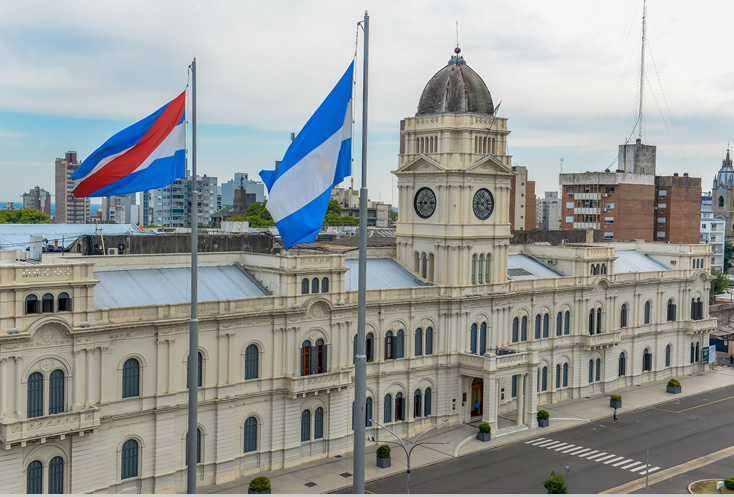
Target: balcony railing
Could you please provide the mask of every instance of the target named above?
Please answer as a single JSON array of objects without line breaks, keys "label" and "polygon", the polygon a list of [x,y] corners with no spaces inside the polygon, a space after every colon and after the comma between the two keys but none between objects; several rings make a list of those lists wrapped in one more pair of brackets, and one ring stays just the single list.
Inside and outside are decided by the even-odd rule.
[{"label": "balcony railing", "polygon": [[604,333],[593,335],[582,335],[579,343],[587,349],[590,349],[618,344],[621,340],[621,332],[614,332],[612,333]]},{"label": "balcony railing", "polygon": [[61,413],[19,421],[7,423],[0,422],[0,443],[8,444],[69,434],[81,432],[98,427],[100,423],[99,408],[95,407],[80,411]]},{"label": "balcony railing", "polygon": [[288,395],[292,398],[309,393],[345,388],[351,384],[351,379],[352,369],[342,369],[337,371],[305,376],[288,377],[286,382]]}]

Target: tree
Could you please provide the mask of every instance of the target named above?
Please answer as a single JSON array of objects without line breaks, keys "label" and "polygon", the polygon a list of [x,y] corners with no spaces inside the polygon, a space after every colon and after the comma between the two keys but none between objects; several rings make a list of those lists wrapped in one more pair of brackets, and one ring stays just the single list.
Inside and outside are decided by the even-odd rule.
[{"label": "tree", "polygon": [[245,216],[248,217],[254,216],[266,221],[272,221],[273,219],[266,207],[267,201],[267,200],[261,202],[255,202],[246,208]]},{"label": "tree", "polygon": [[544,486],[547,490],[547,494],[568,494],[568,490],[566,486],[565,481],[562,476],[558,475],[553,470],[551,473],[551,477],[544,481]]},{"label": "tree", "polygon": [[0,224],[39,224],[50,223],[50,216],[41,211],[34,209],[19,209],[12,211],[0,211]]},{"label": "tree", "polygon": [[729,269],[731,269],[734,261],[734,245],[728,242],[725,242],[724,259],[724,273],[728,273]]},{"label": "tree", "polygon": [[388,214],[389,216],[389,221],[390,223],[394,223],[397,221],[398,217],[398,211],[396,210],[390,210]]},{"label": "tree", "polygon": [[338,216],[341,216],[341,207],[338,201],[334,199],[330,200],[327,208],[326,214],[334,214]]},{"label": "tree", "polygon": [[710,304],[714,304],[715,300],[715,296],[718,294],[724,293],[728,288],[729,281],[727,275],[716,269],[712,269],[712,274],[715,278],[712,280],[709,294],[709,298]]}]

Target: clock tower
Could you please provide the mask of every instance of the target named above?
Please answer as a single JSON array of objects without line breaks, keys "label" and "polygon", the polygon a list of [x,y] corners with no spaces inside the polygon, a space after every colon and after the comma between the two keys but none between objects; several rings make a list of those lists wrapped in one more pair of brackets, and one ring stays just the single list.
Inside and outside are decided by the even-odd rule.
[{"label": "clock tower", "polygon": [[489,90],[481,77],[468,66],[457,47],[449,62],[430,79],[421,94],[416,115],[401,121],[399,165],[396,171],[400,210],[396,233],[398,262],[419,276],[438,285],[464,286],[503,283],[507,280],[507,256],[510,237],[509,207],[512,172],[510,156],[506,154],[507,136],[507,119],[498,117]]}]

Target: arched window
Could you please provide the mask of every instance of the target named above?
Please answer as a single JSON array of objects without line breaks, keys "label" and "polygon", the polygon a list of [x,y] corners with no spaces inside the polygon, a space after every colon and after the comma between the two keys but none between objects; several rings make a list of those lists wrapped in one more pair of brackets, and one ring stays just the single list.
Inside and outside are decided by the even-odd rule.
[{"label": "arched window", "polygon": [[563,327],[562,329],[563,321],[563,316],[562,312],[558,312],[557,314],[556,325],[556,336],[560,336],[562,335]]},{"label": "arched window", "polygon": [[528,320],[527,316],[523,316],[522,318],[521,327],[521,341],[527,341],[527,330]]},{"label": "arched window", "polygon": [[428,270],[428,262],[427,254],[423,252],[422,257],[422,278],[426,279],[427,278]]},{"label": "arched window", "polygon": [[563,368],[563,387],[567,387],[568,385],[568,381],[569,365],[568,363],[564,363]]},{"label": "arched window", "polygon": [[319,279],[317,278],[313,278],[312,281],[311,289],[311,293],[319,293]]},{"label": "arched window", "polygon": [[392,422],[392,398],[390,394],[387,394],[384,398],[384,403],[383,422],[388,423]]},{"label": "arched window", "polygon": [[724,205],[724,200],[723,196],[719,196],[718,199],[718,207],[723,207]]},{"label": "arched window", "polygon": [[593,383],[594,362],[591,358],[589,361],[588,380],[589,383]]},{"label": "arched window", "polygon": [[259,363],[259,349],[255,344],[251,344],[246,348],[245,355],[245,380],[254,379],[258,379]]},{"label": "arched window", "polygon": [[601,266],[601,274],[607,274],[607,269],[606,264],[603,263]]},{"label": "arched window", "polygon": [[483,283],[484,263],[484,254],[480,254],[479,259],[478,277],[478,281],[480,284]]},{"label": "arched window", "polygon": [[590,274],[593,275],[595,274],[595,268],[594,264],[591,264],[590,267]]},{"label": "arched window", "polygon": [[373,362],[374,358],[374,336],[371,332],[366,335],[365,340],[365,353],[367,362]]},{"label": "arched window", "polygon": [[643,354],[643,369],[642,367],[643,372],[646,371],[651,371],[652,367],[652,355],[649,350],[650,349],[645,348]]},{"label": "arched window", "polygon": [[29,418],[43,416],[43,384],[44,382],[42,374],[38,372],[34,372],[29,376],[27,386],[27,417]]},{"label": "arched window", "polygon": [[595,313],[594,309],[591,309],[589,313],[589,321],[588,330],[590,335],[594,334]]},{"label": "arched window", "polygon": [[49,293],[45,293],[42,298],[42,306],[41,313],[52,313],[54,310],[54,296]]},{"label": "arched window", "polygon": [[68,312],[72,311],[72,300],[68,293],[63,292],[58,295],[58,312],[68,311]]},{"label": "arched window", "polygon": [[395,359],[395,350],[394,352],[395,340],[392,331],[387,331],[385,337],[385,359]]},{"label": "arched window", "polygon": [[485,281],[486,283],[490,283],[490,269],[491,261],[492,257],[491,254],[487,254],[485,264]]},{"label": "arched window", "polygon": [[365,412],[365,425],[366,427],[370,427],[372,426],[372,422],[371,420],[373,419],[372,412],[372,407],[373,405],[372,398],[368,397],[367,399],[366,397]]},{"label": "arched window", "polygon": [[599,382],[600,380],[601,366],[601,362],[600,358],[597,358],[596,361],[596,381]]},{"label": "arched window", "polygon": [[312,360],[311,362],[312,349],[311,342],[307,340],[302,343],[301,360],[301,372],[302,376],[306,376],[315,373],[315,363],[312,371]]},{"label": "arched window", "polygon": [[668,299],[667,310],[667,321],[675,321],[676,319],[676,305],[674,304],[672,299]]},{"label": "arched window", "polygon": [[487,324],[483,322],[480,326],[480,331],[479,350],[479,354],[483,356],[486,352],[487,344]]},{"label": "arched window", "polygon": [[619,357],[618,374],[619,378],[626,375],[626,356],[624,352],[622,352]]},{"label": "arched window", "polygon": [[125,479],[139,476],[138,475],[138,441],[130,439],[123,444],[121,455],[121,479]]},{"label": "arched window", "polygon": [[471,279],[471,284],[476,284],[476,277],[477,259],[477,255],[473,253],[472,258]]},{"label": "arched window", "polygon": [[301,417],[301,442],[310,441],[310,427],[311,415],[310,410],[303,410]]},{"label": "arched window", "polygon": [[626,303],[622,305],[620,315],[620,327],[622,328],[626,328],[627,326],[627,320],[628,310],[627,305]]},{"label": "arched window", "polygon": [[303,294],[308,294],[309,292],[309,282],[308,278],[304,278],[302,281],[302,285],[301,292]]},{"label": "arched window", "polygon": [[704,313],[703,302],[702,302],[700,297],[698,297],[696,301],[697,311],[697,319],[700,320],[704,318]]},{"label": "arched window", "polygon": [[139,360],[132,358],[126,360],[123,366],[122,379],[122,398],[136,397],[139,396],[139,385],[140,373]]},{"label": "arched window", "polygon": [[414,355],[417,357],[423,355],[423,333],[421,328],[417,328],[415,332],[414,343]]},{"label": "arched window", "polygon": [[324,373],[328,371],[327,362],[327,347],[323,339],[318,339],[315,346],[316,358],[315,362],[316,366],[316,370],[315,373],[318,374]]},{"label": "arched window", "polygon": [[470,353],[473,354],[477,354],[477,327],[476,323],[471,324],[470,339]]},{"label": "arched window", "polygon": [[402,329],[397,331],[396,338],[396,354],[395,352],[396,359],[404,358],[404,333]]},{"label": "arched window", "polygon": [[430,416],[432,411],[431,406],[432,408],[432,399],[431,397],[432,393],[431,388],[427,388],[425,389],[424,398],[424,416]]},{"label": "arched window", "polygon": [[650,324],[651,318],[651,304],[650,300],[645,302],[644,313],[644,324]]},{"label": "arched window", "polygon": [[64,412],[65,397],[64,392],[65,375],[63,371],[57,369],[50,374],[49,385],[49,414],[54,414]]},{"label": "arched window", "polygon": [[420,390],[416,390],[414,393],[414,411],[413,415],[415,419],[421,417],[422,405],[422,394]]},{"label": "arched window", "polygon": [[[196,458],[196,462],[198,465],[201,461],[201,431],[197,427],[197,435]],[[188,434],[187,432],[185,451],[186,451],[185,460],[185,464],[188,465]]]},{"label": "arched window", "polygon": [[321,283],[321,292],[324,293],[328,293],[329,291],[329,280],[327,277],[323,277]]},{"label": "arched window", "polygon": [[669,343],[666,347],[665,354],[665,367],[670,367],[671,363],[671,347]]},{"label": "arched window", "polygon": [[692,342],[690,345],[690,362],[691,364],[694,363],[694,356],[695,350],[694,345]]},{"label": "arched window", "polygon": [[395,421],[405,421],[405,410],[403,394],[400,392],[396,394],[395,401]]},{"label": "arched window", "polygon": [[548,386],[547,382],[548,378],[548,369],[545,365],[542,369],[541,376],[541,391],[545,392],[546,391]]},{"label": "arched window", "polygon": [[26,494],[42,494],[42,486],[43,470],[42,463],[36,459],[27,466],[27,485]]},{"label": "arched window", "polygon": [[[323,438],[324,426],[323,427],[324,419],[323,407],[319,407],[315,410],[314,419],[314,440]],[[369,408],[368,413],[371,409],[371,399],[367,398],[367,404]]]},{"label": "arched window", "polygon": [[691,300],[691,307],[690,312],[691,320],[697,320],[697,316],[696,313],[697,309],[695,300],[693,297]]},{"label": "arched window", "polygon": [[549,315],[547,312],[543,317],[543,333],[542,337],[544,338],[548,338],[549,336]]},{"label": "arched window", "polygon": [[556,366],[556,387],[557,389],[561,387],[561,366],[562,365],[558,364]]},{"label": "arched window", "polygon": [[540,314],[537,314],[535,318],[535,339],[540,339],[541,337],[541,318]]},{"label": "arched window", "polygon": [[425,354],[428,355],[432,355],[433,351],[433,331],[432,327],[428,327],[425,332]]},{"label": "arched window", "polygon": [[25,302],[25,314],[34,314],[40,312],[39,306],[39,302],[37,296],[33,294],[31,294],[26,297]]},{"label": "arched window", "polygon": [[570,331],[570,311],[566,311],[565,313],[564,322],[564,335],[569,335]]},{"label": "arched window", "polygon": [[596,333],[599,334],[602,332],[602,309],[598,307],[597,312],[597,322]]},{"label": "arched window", "polygon": [[64,494],[63,476],[64,466],[64,461],[61,457],[57,456],[52,458],[49,464],[48,473],[48,494]]},{"label": "arched window", "polygon": [[517,343],[519,339],[518,333],[519,323],[518,319],[519,318],[515,317],[512,322],[512,341],[513,343]]},{"label": "arched window", "polygon": [[197,355],[198,365],[198,370],[197,387],[201,387],[203,382],[203,357],[201,352],[199,351]]},{"label": "arched window", "polygon": [[697,364],[700,360],[699,358],[700,346],[699,342],[696,342],[695,347],[695,361]]},{"label": "arched window", "polygon": [[253,452],[257,451],[257,419],[254,417],[250,417],[245,421],[244,428],[244,447],[243,452]]}]

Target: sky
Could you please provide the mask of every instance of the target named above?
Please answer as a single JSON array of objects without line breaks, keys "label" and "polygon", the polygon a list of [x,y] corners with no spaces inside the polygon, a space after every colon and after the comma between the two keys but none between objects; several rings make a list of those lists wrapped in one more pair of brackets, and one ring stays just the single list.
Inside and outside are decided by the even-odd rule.
[{"label": "sky", "polygon": [[[188,65],[197,57],[197,171],[218,178],[220,184],[242,171],[257,180],[260,169],[272,169],[288,147],[291,132],[298,132],[338,80],[357,52],[353,175],[357,189],[361,181],[361,149],[363,34],[357,42],[357,23],[370,11],[367,162],[369,198],[395,204],[396,184],[391,172],[397,168],[400,119],[414,115],[424,85],[448,62],[458,41],[468,65],[482,77],[510,130],[508,150],[513,164],[527,167],[538,196],[557,189],[562,158],[563,172],[598,171],[614,167],[619,145],[637,137],[643,0],[348,1],[148,0],[82,0],[17,2],[0,0],[0,155],[0,200],[20,202],[22,193],[37,185],[54,194],[54,161],[68,150],[76,150],[82,160],[116,132],[143,118],[179,94],[189,83]],[[642,130],[642,142],[657,146],[658,174],[686,173],[700,178],[706,192],[734,136],[734,67],[729,60],[734,2],[727,0],[648,0]]]}]

